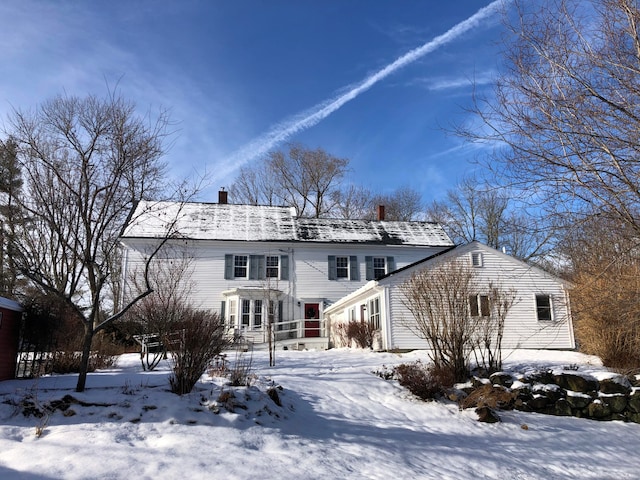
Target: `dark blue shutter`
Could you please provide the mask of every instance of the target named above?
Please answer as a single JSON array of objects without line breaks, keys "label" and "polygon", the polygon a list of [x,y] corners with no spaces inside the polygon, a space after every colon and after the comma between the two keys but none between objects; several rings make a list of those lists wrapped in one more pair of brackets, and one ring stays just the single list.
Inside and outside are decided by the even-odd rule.
[{"label": "dark blue shutter", "polygon": [[249,279],[256,280],[260,280],[265,278],[265,257],[258,255],[251,255],[249,261],[250,259],[249,270]]},{"label": "dark blue shutter", "polygon": [[328,279],[331,280],[337,280],[337,270],[336,257],[334,256],[328,256]]},{"label": "dark blue shutter", "polygon": [[372,280],[375,278],[373,264],[373,257],[371,256],[367,256],[365,257],[366,269],[366,280]]},{"label": "dark blue shutter", "polygon": [[224,278],[229,280],[234,278],[234,259],[233,255],[229,254],[225,254],[225,261]]},{"label": "dark blue shutter", "polygon": [[396,270],[395,260],[394,257],[387,257],[386,261],[387,263],[387,273],[390,273]]},{"label": "dark blue shutter", "polygon": [[220,314],[221,319],[223,323],[226,323],[225,313],[226,307],[226,302],[224,299],[221,303]]},{"label": "dark blue shutter", "polygon": [[280,257],[280,279],[283,280],[289,280],[289,259],[288,255],[283,255],[281,256]]},{"label": "dark blue shutter", "polygon": [[360,280],[359,271],[359,267],[357,259],[357,256],[350,256],[350,280],[354,281],[358,281]]},{"label": "dark blue shutter", "polygon": [[279,301],[278,302],[278,321],[280,324],[283,320],[283,301],[281,300]]}]

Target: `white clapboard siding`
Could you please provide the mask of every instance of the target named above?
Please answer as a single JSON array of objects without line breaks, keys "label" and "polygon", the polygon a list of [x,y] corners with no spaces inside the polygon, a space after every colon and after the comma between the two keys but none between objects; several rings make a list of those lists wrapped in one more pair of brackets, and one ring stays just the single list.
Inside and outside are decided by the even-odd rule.
[{"label": "white clapboard siding", "polygon": [[[415,331],[415,322],[411,313],[405,305],[400,285],[414,273],[444,258],[452,257],[465,258],[471,263],[471,256],[473,252],[481,253],[482,264],[475,269],[480,286],[480,295],[483,287],[488,288],[489,284],[498,285],[505,291],[514,291],[515,301],[506,318],[502,347],[509,348],[570,349],[575,347],[567,290],[563,281],[541,270],[524,263],[478,242],[474,242],[444,252],[440,257],[428,259],[400,270],[389,276],[366,285],[359,292],[339,301],[327,312],[330,318],[347,318],[339,313],[366,303],[374,296],[380,296],[384,301],[382,336],[384,349],[418,349],[427,348],[427,343]],[[552,302],[552,321],[538,321],[535,298],[536,294],[550,295]]]}]

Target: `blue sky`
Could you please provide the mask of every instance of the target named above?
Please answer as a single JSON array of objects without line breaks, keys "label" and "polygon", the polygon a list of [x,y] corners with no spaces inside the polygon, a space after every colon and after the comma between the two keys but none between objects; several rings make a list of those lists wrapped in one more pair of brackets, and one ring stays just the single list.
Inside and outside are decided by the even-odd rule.
[{"label": "blue sky", "polygon": [[[440,198],[474,167],[473,162],[485,152],[444,131],[447,126],[470,119],[463,110],[471,100],[473,79],[479,92],[490,88],[499,66],[500,13],[487,10],[464,30],[450,35],[446,44],[436,39],[492,3],[488,0],[209,0],[133,0],[57,1],[7,0],[0,3],[0,116],[3,120],[12,107],[27,109],[57,94],[105,94],[107,82],[137,104],[140,113],[169,107],[175,130],[172,146],[166,158],[175,177],[207,174],[210,187],[203,192],[202,200],[217,200],[216,191],[232,182],[240,166],[262,156],[268,148],[284,148],[283,141],[296,141],[350,160],[351,171],[346,180],[384,194],[406,185],[421,191],[425,202]],[[410,59],[362,90],[362,84],[403,56],[435,40],[428,52]],[[331,108],[329,115],[317,115],[325,106],[351,93],[354,98]]]}]

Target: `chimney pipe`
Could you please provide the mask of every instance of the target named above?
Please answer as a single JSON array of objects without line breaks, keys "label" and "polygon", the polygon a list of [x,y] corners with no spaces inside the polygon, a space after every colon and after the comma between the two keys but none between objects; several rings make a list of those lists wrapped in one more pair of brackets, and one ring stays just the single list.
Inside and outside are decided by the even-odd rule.
[{"label": "chimney pipe", "polygon": [[385,219],[385,206],[383,205],[378,205],[377,209],[377,213],[378,221],[384,221]]},{"label": "chimney pipe", "polygon": [[218,203],[221,204],[227,204],[228,202],[228,192],[225,191],[223,187],[219,192],[218,199]]}]

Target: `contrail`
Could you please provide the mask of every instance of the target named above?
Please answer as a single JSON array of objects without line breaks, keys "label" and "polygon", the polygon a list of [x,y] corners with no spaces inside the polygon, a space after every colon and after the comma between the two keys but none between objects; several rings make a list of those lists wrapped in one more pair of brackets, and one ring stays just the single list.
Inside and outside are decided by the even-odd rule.
[{"label": "contrail", "polygon": [[314,126],[347,103],[396,71],[414,62],[425,55],[454,40],[469,30],[479,25],[481,21],[492,15],[504,3],[509,0],[496,0],[483,8],[467,19],[457,24],[446,32],[419,47],[408,52],[380,70],[372,74],[359,83],[354,85],[345,93],[336,96],[273,126],[269,131],[247,144],[232,156],[227,163],[229,170],[234,170],[241,164],[265,154],[295,134]]}]

